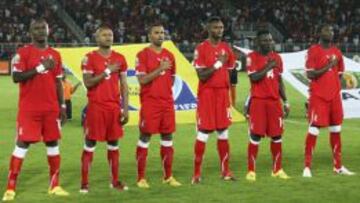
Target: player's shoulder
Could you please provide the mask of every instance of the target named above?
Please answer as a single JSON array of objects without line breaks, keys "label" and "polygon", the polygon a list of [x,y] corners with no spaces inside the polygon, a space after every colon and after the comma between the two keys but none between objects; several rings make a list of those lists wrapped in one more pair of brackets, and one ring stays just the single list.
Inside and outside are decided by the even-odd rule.
[{"label": "player's shoulder", "polygon": [[171,57],[174,57],[173,53],[169,50],[167,48],[163,48],[163,52],[167,55]]},{"label": "player's shoulder", "polygon": [[247,56],[249,58],[255,58],[260,55],[257,51],[252,51],[248,53]]},{"label": "player's shoulder", "polygon": [[333,52],[335,52],[337,54],[342,55],[342,51],[336,46],[334,45],[332,46]]},{"label": "player's shoulder", "polygon": [[209,44],[208,40],[205,40],[196,45],[196,50],[200,50],[205,49],[207,48]]},{"label": "player's shoulder", "polygon": [[138,57],[142,57],[146,56],[149,51],[150,51],[149,48],[150,47],[144,47],[144,48],[140,50],[137,54]]},{"label": "player's shoulder", "polygon": [[30,53],[33,48],[34,47],[30,44],[27,44],[23,46],[18,48],[17,50],[17,54],[24,55],[26,55]]},{"label": "player's shoulder", "polygon": [[281,55],[278,53],[274,51],[272,51],[271,54],[273,56],[276,58],[281,60]]},{"label": "player's shoulder", "polygon": [[320,50],[318,49],[322,49],[321,48],[320,44],[317,43],[312,45],[308,48],[308,52],[314,52]]},{"label": "player's shoulder", "polygon": [[122,54],[118,52],[113,50],[112,53],[114,57],[125,60],[125,56]]},{"label": "player's shoulder", "polygon": [[49,53],[54,56],[60,58],[60,52],[53,48],[54,47],[49,47],[48,50]]}]

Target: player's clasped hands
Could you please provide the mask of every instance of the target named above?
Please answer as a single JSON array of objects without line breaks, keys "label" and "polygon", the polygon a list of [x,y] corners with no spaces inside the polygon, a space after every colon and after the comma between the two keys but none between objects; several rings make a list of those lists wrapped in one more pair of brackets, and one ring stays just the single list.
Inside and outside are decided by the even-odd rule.
[{"label": "player's clasped hands", "polygon": [[51,57],[44,59],[41,61],[41,63],[45,68],[45,70],[50,70],[54,68],[55,66],[55,62],[53,58]]},{"label": "player's clasped hands", "polygon": [[334,66],[337,65],[338,61],[337,57],[334,55],[333,54],[330,58],[329,63],[332,68]]},{"label": "player's clasped hands", "polygon": [[159,66],[162,71],[166,71],[166,70],[170,69],[171,65],[169,59],[165,58],[166,59],[161,59],[160,62],[160,66]]},{"label": "player's clasped hands", "polygon": [[111,63],[113,64],[109,64],[107,67],[111,72],[112,73],[118,72],[120,69],[120,64],[118,63]]},{"label": "player's clasped hands", "polygon": [[271,67],[271,69],[275,68],[276,66],[276,61],[274,59],[270,58],[268,61],[267,66]]},{"label": "player's clasped hands", "polygon": [[218,61],[221,61],[223,65],[224,64],[227,62],[228,58],[228,56],[226,52],[222,52],[218,57]]}]

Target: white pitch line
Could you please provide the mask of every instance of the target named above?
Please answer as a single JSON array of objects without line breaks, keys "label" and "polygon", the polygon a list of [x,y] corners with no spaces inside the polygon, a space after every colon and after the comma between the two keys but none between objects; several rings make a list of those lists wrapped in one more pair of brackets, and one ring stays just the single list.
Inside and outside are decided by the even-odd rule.
[{"label": "white pitch line", "polygon": [[[308,123],[306,122],[305,122],[294,120],[287,119],[284,121],[288,123],[295,124],[306,125],[307,127]],[[355,130],[359,130],[360,132],[360,127],[349,127],[348,125],[344,125],[343,128],[348,129]]]}]

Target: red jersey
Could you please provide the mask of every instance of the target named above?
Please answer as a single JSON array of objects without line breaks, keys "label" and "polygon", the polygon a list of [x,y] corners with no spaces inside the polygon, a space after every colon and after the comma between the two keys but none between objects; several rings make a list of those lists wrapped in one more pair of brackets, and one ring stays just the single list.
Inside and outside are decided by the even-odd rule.
[{"label": "red jersey", "polygon": [[120,108],[120,88],[119,90],[120,73],[125,74],[127,73],[127,64],[124,56],[119,53],[112,51],[109,57],[105,57],[98,53],[98,51],[92,51],[86,55],[82,62],[82,70],[84,74],[90,74],[97,75],[102,74],[109,64],[120,64],[120,69],[118,73],[113,73],[95,86],[88,89],[87,95],[89,104],[94,104],[106,110],[112,110]]},{"label": "red jersey", "polygon": [[176,73],[176,66],[175,59],[172,53],[163,47],[161,52],[157,53],[153,50],[150,47],[145,48],[137,54],[136,63],[136,75],[147,74],[153,71],[159,67],[161,59],[165,59],[170,60],[171,68],[163,72],[151,82],[145,85],[141,85],[140,94],[140,102],[149,101],[149,100],[170,102],[173,103],[172,87],[173,83],[173,77]]},{"label": "red jersey", "polygon": [[250,81],[251,83],[251,98],[272,99],[279,99],[280,95],[279,91],[280,85],[279,80],[283,71],[283,64],[280,55],[275,52],[270,52],[265,56],[256,51],[252,51],[254,52],[249,53],[247,57],[247,71],[248,75],[263,70],[270,59],[276,60],[276,66],[272,70],[268,71],[265,77],[258,81],[254,82]]},{"label": "red jersey", "polygon": [[49,58],[53,58],[55,62],[55,66],[53,69],[40,73],[36,74],[33,78],[20,83],[19,110],[22,111],[60,111],[59,106],[57,93],[56,86],[56,80],[62,78],[62,63],[60,54],[57,51],[50,47],[44,49],[40,49],[31,44],[19,48],[16,54],[12,60],[12,72],[23,72],[28,71],[34,69],[41,64],[42,60]]},{"label": "red jersey", "polygon": [[198,45],[195,50],[194,57],[194,68],[212,68],[215,63],[218,59],[219,55],[225,53],[228,55],[228,59],[226,63],[224,63],[222,67],[213,73],[208,80],[204,81],[199,81],[198,92],[205,88],[223,88],[223,87],[227,88],[230,86],[228,69],[233,69],[235,65],[236,58],[232,50],[226,42],[220,42],[216,45],[211,44],[210,40],[206,40]]},{"label": "red jersey", "polygon": [[315,95],[320,97],[326,100],[332,100],[335,96],[340,95],[341,86],[341,82],[338,74],[342,74],[344,71],[344,63],[342,54],[340,50],[333,46],[327,49],[323,48],[321,45],[318,44],[311,46],[308,50],[306,61],[306,66],[305,70],[307,71],[311,70],[315,70],[323,68],[329,61],[332,56],[335,56],[338,60],[338,64],[331,68],[325,73],[318,78],[314,79],[310,81],[309,89],[310,95]]}]

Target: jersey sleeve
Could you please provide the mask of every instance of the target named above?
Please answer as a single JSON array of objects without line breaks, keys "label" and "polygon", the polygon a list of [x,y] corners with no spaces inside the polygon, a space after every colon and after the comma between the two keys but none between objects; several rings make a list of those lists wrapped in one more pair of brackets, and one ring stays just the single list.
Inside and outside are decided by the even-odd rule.
[{"label": "jersey sleeve", "polygon": [[60,54],[57,54],[56,57],[56,66],[54,71],[56,78],[57,78],[61,79],[63,76],[63,68],[62,59]]},{"label": "jersey sleeve", "polygon": [[91,63],[91,58],[90,56],[92,55],[88,54],[82,59],[81,65],[82,73],[85,74],[94,74],[94,68]]},{"label": "jersey sleeve", "polygon": [[136,57],[135,65],[136,75],[140,75],[145,74],[147,73],[146,62],[146,58],[143,51],[141,52],[139,52]]},{"label": "jersey sleeve", "polygon": [[249,54],[246,59],[246,66],[247,74],[249,75],[254,73],[258,70],[256,70],[255,57],[253,54]]},{"label": "jersey sleeve", "polygon": [[127,62],[124,56],[121,56],[121,64],[120,71],[121,73],[125,73],[126,75],[128,67]]},{"label": "jersey sleeve", "polygon": [[280,55],[278,55],[278,59],[279,69],[279,73],[282,74],[284,70],[283,63],[282,59]]},{"label": "jersey sleeve", "polygon": [[315,48],[311,47],[312,48],[309,48],[306,55],[305,70],[306,71],[314,70],[316,66],[316,55]]},{"label": "jersey sleeve", "polygon": [[171,54],[172,67],[171,68],[171,75],[176,75],[176,61],[175,57]]},{"label": "jersey sleeve", "polygon": [[338,69],[338,73],[341,74],[343,74],[345,70],[344,59],[342,54],[340,51],[339,56]]},{"label": "jersey sleeve", "polygon": [[199,68],[204,68],[206,67],[205,62],[205,58],[200,46],[197,46],[194,52],[194,60],[193,65],[196,69]]},{"label": "jersey sleeve", "polygon": [[25,64],[26,56],[24,50],[25,49],[19,49],[12,59],[11,62],[11,66],[12,72],[22,72],[26,70],[26,62]]},{"label": "jersey sleeve", "polygon": [[233,69],[235,68],[236,58],[235,54],[234,53],[230,47],[229,46],[229,50],[228,52],[229,56],[227,66],[228,69]]}]

